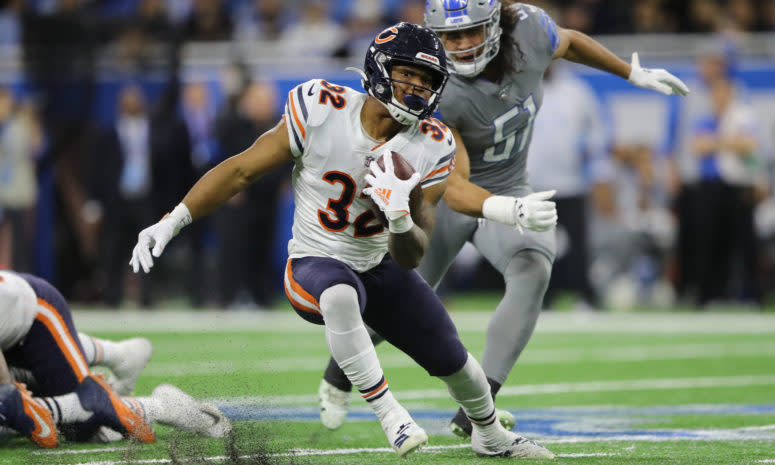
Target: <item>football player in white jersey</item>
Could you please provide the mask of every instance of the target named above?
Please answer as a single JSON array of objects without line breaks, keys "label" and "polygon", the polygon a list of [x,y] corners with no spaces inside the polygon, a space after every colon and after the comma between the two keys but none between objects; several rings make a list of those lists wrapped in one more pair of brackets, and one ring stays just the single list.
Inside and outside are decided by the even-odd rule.
[{"label": "football player in white jersey", "polygon": [[[215,407],[201,403],[172,385],[159,385],[149,397],[121,397],[99,376],[90,372],[81,344],[87,339],[94,349],[102,352],[100,362],[106,361],[124,377],[119,378],[119,388],[132,390],[138,370],[133,356],[128,356],[124,349],[143,349],[140,338],[117,343],[93,339],[76,332],[69,307],[61,294],[51,284],[36,276],[4,270],[0,274],[0,400],[0,425],[27,437],[42,447],[54,447],[59,443],[57,426],[66,427],[68,439],[87,440],[96,435],[100,440],[115,440],[127,436],[146,442],[154,442],[155,437],[149,423],[157,422],[211,436],[223,436],[231,429],[228,419]],[[12,372],[24,379],[14,379]]]},{"label": "football player in white jersey", "polygon": [[[450,393],[473,422],[472,447],[477,454],[487,456],[554,457],[546,448],[506,430],[495,419],[495,410],[483,370],[460,342],[455,326],[432,289],[412,269],[420,262],[432,231],[435,206],[443,194],[457,147],[448,128],[431,117],[447,80],[446,57],[439,38],[426,27],[401,22],[379,33],[366,53],[363,83],[367,95],[317,79],[301,84],[289,93],[283,119],[276,127],[262,135],[249,149],[224,161],[202,177],[167,217],[140,232],[130,263],[135,272],[150,270],[156,258],[181,228],[219,206],[264,173],[287,162],[294,161],[293,182],[296,207],[285,277],[285,293],[296,311],[305,319],[323,325],[330,353],[375,412],[392,447],[402,457],[427,443],[427,435],[395,399],[387,384],[365,325],[412,357],[423,369],[445,381]],[[385,157],[384,170],[373,161],[391,150],[401,154],[416,171],[407,181],[395,175],[391,156]],[[410,211],[410,193],[419,182],[424,197],[418,211]],[[382,225],[370,209],[370,198],[387,217],[388,227]]]},{"label": "football player in white jersey", "polygon": [[[685,95],[688,91],[683,82],[663,69],[642,69],[635,53],[631,65],[618,58],[599,43],[582,33],[557,27],[552,18],[540,8],[512,1],[430,0],[426,2],[425,24],[439,35],[446,50],[448,66],[452,75],[439,108],[442,120],[452,128],[459,149],[455,171],[449,178],[449,186],[439,207],[431,243],[418,271],[433,287],[437,286],[461,248],[469,240],[504,277],[505,293],[489,324],[482,364],[494,396],[505,381],[531,336],[539,315],[555,255],[554,232],[557,216],[555,204],[550,199],[554,191],[532,192],[525,167],[535,115],[542,103],[543,92],[541,80],[552,59],[562,58],[595,67],[629,80],[633,85],[667,94]],[[320,387],[322,418],[329,428],[338,426],[345,419],[349,389],[348,382],[334,362],[329,364]],[[462,410],[451,422],[452,431],[462,436],[471,435],[471,425]]]}]

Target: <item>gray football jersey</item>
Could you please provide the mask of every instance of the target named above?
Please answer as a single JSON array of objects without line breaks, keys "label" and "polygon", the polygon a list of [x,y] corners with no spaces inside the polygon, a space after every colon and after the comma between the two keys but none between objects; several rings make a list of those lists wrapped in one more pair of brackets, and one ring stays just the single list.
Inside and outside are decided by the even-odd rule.
[{"label": "gray football jersey", "polygon": [[542,78],[559,43],[559,36],[556,25],[550,16],[538,7],[519,3],[512,6],[518,13],[519,20],[512,34],[520,49],[515,50],[518,71],[509,73],[497,84],[480,77],[468,78],[452,75],[444,92],[439,107],[442,120],[459,131],[469,155],[471,168],[471,182],[481,186],[496,194],[509,194],[515,187],[527,184],[526,159],[531,138],[534,119],[543,99]]}]

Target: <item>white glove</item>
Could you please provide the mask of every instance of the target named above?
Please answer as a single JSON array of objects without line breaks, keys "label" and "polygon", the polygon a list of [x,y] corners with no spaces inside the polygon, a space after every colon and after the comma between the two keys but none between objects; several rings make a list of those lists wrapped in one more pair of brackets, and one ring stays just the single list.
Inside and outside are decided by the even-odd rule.
[{"label": "white glove", "polygon": [[387,218],[390,232],[395,233],[403,233],[409,231],[414,225],[410,214],[409,201],[410,193],[420,180],[420,174],[415,172],[408,180],[401,180],[395,175],[392,157],[389,152],[384,158],[385,171],[382,171],[376,162],[372,161],[369,166],[371,173],[365,176],[365,180],[369,183],[371,187],[364,188],[363,193],[369,196],[384,213]]},{"label": "white glove", "polygon": [[690,91],[688,87],[679,79],[664,69],[650,69],[641,67],[639,61],[638,52],[632,53],[631,72],[628,81],[634,85],[646,89],[655,90],[666,95],[675,94],[681,96],[687,95]]},{"label": "white glove", "polygon": [[153,256],[159,257],[170,240],[179,232],[181,228],[191,223],[192,218],[188,209],[183,203],[179,203],[173,211],[166,215],[158,222],[142,230],[138,235],[138,241],[132,252],[132,257],[129,263],[135,273],[138,273],[141,266],[145,273],[148,273],[153,266],[153,260],[149,251],[152,246],[153,250]]},{"label": "white glove", "polygon": [[555,194],[555,190],[534,193],[518,198],[507,196],[491,196],[485,200],[482,209],[484,218],[516,227],[523,234],[523,228],[539,232],[547,231],[556,225],[558,219],[555,202],[548,200]]}]

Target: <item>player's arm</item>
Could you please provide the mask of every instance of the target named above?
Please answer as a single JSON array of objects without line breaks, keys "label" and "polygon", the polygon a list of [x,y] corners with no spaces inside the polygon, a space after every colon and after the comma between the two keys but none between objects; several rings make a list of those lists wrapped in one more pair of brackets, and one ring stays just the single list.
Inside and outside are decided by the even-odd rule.
[{"label": "player's arm", "polygon": [[522,227],[537,231],[545,231],[556,225],[557,219],[555,203],[549,200],[555,191],[547,191],[531,194],[520,198],[509,196],[500,196],[492,194],[487,190],[469,181],[470,171],[470,161],[465,146],[457,129],[451,128],[457,146],[456,165],[447,180],[447,187],[444,198],[451,209],[469,216],[482,217],[522,229]]},{"label": "player's arm", "polygon": [[436,206],[443,195],[446,188],[446,180],[433,185],[423,190],[423,199],[419,212],[415,212],[413,216],[416,220],[412,228],[403,233],[390,233],[388,242],[389,250],[394,261],[406,269],[412,269],[417,267],[422,259],[426,250],[434,227]]},{"label": "player's arm", "polygon": [[141,269],[147,273],[154,264],[149,249],[153,247],[153,256],[159,257],[167,244],[184,226],[209,213],[224,203],[264,174],[292,160],[293,156],[290,146],[288,133],[285,121],[280,121],[274,128],[264,133],[246,150],[225,160],[202,176],[188,192],[181,203],[160,221],[140,232],[137,244],[134,249],[130,263],[135,273]]},{"label": "player's arm", "polygon": [[455,164],[454,168],[447,180],[447,188],[444,194],[444,199],[449,206],[454,210],[469,216],[482,217],[482,207],[485,200],[493,195],[485,189],[469,181],[470,171],[470,162],[466,148],[458,131],[454,128],[450,128],[455,139],[457,150]]},{"label": "player's arm", "polygon": [[246,150],[225,160],[202,176],[186,195],[182,203],[186,205],[193,220],[206,215],[247,187],[264,174],[294,159],[290,148],[287,129],[283,119],[276,126],[263,134]]},{"label": "player's arm", "polygon": [[636,86],[660,92],[667,95],[675,94],[680,96],[684,96],[689,93],[688,87],[679,79],[663,69],[651,69],[641,68],[637,52],[632,54],[632,61],[630,65],[615,55],[603,45],[582,32],[558,27],[559,43],[553,54],[554,59],[561,58],[596,68],[624,78]]}]

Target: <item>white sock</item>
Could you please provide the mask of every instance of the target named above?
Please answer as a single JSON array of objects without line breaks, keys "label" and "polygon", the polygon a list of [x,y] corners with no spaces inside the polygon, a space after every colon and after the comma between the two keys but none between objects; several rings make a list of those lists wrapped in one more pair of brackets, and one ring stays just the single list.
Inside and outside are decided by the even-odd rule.
[{"label": "white sock", "polygon": [[92,416],[92,412],[85,410],[82,405],[76,393],[69,393],[64,395],[52,397],[35,398],[39,403],[47,408],[52,413],[55,424],[66,424],[84,421]]},{"label": "white sock", "polygon": [[500,425],[496,420],[494,403],[490,392],[490,388],[483,370],[469,352],[467,361],[459,371],[450,376],[440,377],[446,384],[452,398],[460,404],[471,422],[474,428],[479,428],[485,436],[492,434],[500,433]]},{"label": "white sock", "polygon": [[320,305],[325,322],[326,337],[330,352],[350,381],[359,391],[381,421],[390,413],[402,408],[394,398],[384,377],[374,346],[361,318],[357,294],[354,288],[348,285],[341,284],[333,286],[322,293],[320,299]]},{"label": "white sock", "polygon": [[150,397],[125,397],[121,399],[136,412],[143,416],[148,424],[161,421],[164,422],[165,420],[163,407],[158,400]]},{"label": "white sock", "polygon": [[119,360],[115,360],[117,350],[114,342],[93,337],[80,332],[78,334],[80,343],[84,350],[86,361],[89,366],[99,365],[103,365],[109,368],[113,367]]}]

